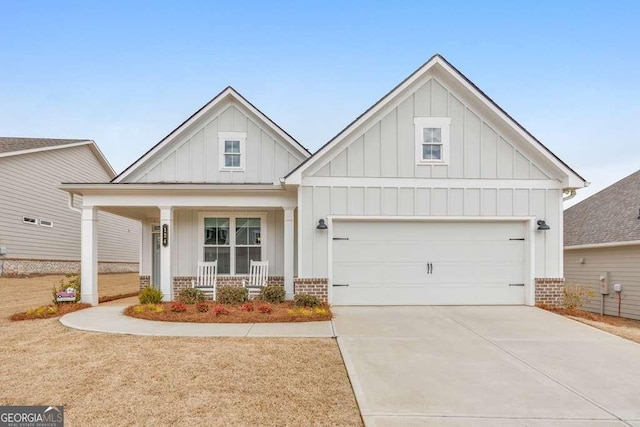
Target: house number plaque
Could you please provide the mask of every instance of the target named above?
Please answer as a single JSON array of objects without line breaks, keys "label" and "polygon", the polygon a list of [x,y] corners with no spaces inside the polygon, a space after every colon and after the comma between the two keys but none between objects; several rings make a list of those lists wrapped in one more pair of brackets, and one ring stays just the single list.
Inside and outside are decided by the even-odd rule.
[{"label": "house number plaque", "polygon": [[168,228],[168,224],[163,224],[162,227],[162,245],[165,247],[167,247],[169,243]]}]

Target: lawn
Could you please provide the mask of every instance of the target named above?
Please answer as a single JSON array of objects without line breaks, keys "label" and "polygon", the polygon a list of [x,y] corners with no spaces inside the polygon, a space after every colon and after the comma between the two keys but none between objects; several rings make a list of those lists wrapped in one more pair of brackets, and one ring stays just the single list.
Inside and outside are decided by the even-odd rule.
[{"label": "lawn", "polygon": [[[187,338],[127,336],[82,332],[65,328],[55,319],[8,322],[6,317],[15,311],[48,302],[50,289],[37,278],[19,282],[33,298],[29,301],[18,299],[12,304],[5,301],[0,306],[0,331],[3,341],[0,351],[0,377],[4,381],[0,393],[0,405],[65,405],[65,417],[68,425],[327,425],[363,425],[336,341],[332,339],[224,338]],[[125,293],[114,285],[114,293]],[[7,286],[4,279],[0,279],[0,286]]]}]

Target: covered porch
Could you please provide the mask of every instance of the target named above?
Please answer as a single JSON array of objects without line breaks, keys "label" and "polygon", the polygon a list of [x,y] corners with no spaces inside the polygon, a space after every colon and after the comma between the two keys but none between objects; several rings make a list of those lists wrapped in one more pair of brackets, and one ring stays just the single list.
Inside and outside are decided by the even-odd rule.
[{"label": "covered porch", "polygon": [[140,247],[140,286],[150,285],[161,289],[165,301],[171,301],[182,288],[190,286],[199,261],[218,261],[218,285],[240,285],[247,276],[250,261],[269,261],[269,282],[284,285],[287,298],[293,298],[295,269],[296,221],[297,195],[277,185],[262,184],[65,184],[61,187],[73,196],[82,196],[81,255],[82,301],[94,305],[98,304],[97,259],[97,211],[104,211],[140,221],[142,225],[142,237]]}]

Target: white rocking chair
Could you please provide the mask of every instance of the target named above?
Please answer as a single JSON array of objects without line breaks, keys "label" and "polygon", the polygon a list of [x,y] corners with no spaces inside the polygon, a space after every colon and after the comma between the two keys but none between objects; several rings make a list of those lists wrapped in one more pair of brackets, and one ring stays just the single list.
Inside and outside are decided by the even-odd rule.
[{"label": "white rocking chair", "polygon": [[201,290],[205,294],[212,293],[212,299],[216,300],[217,270],[217,260],[212,262],[198,262],[197,269],[197,275],[196,280],[192,280],[192,288]]},{"label": "white rocking chair", "polygon": [[250,265],[249,282],[244,285],[248,290],[249,292],[249,299],[258,296],[262,288],[267,285],[268,275],[269,261],[255,261],[251,260]]}]

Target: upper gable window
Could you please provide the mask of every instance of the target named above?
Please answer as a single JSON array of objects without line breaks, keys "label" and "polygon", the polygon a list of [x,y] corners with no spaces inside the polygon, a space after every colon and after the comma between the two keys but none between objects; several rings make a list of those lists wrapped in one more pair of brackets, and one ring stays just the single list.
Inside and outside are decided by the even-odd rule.
[{"label": "upper gable window", "polygon": [[449,150],[450,118],[440,117],[414,117],[415,132],[416,164],[419,165],[442,164],[448,164],[449,160]]},{"label": "upper gable window", "polygon": [[242,132],[219,132],[220,164],[220,170],[244,170],[245,160],[245,149],[246,133]]}]

